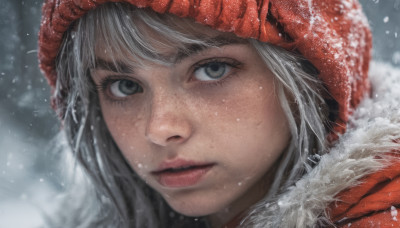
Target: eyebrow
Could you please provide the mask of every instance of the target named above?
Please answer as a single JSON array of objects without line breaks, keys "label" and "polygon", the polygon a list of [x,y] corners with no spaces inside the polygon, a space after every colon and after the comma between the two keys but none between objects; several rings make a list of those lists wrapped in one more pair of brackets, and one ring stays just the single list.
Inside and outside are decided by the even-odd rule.
[{"label": "eyebrow", "polygon": [[[185,48],[178,50],[178,51],[172,61],[173,64],[176,64],[191,56],[199,53],[210,48],[219,48],[227,45],[236,44],[244,44],[248,43],[247,40],[237,37],[229,37],[221,35],[220,36],[212,37],[208,39],[206,37],[204,43],[207,45],[195,44],[188,44]],[[92,70],[104,70],[126,74],[134,73],[134,67],[123,62],[118,60],[114,61],[108,61],[104,59],[97,57],[95,60],[95,68]],[[172,59],[167,57],[166,57],[166,59]]]}]

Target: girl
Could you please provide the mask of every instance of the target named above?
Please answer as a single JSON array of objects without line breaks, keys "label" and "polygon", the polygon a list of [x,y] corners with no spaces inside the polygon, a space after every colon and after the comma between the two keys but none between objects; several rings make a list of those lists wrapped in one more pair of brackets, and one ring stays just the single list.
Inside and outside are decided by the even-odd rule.
[{"label": "girl", "polygon": [[396,183],[400,170],[396,152],[400,135],[399,111],[395,96],[400,97],[394,88],[399,86],[398,79],[388,73],[371,87],[368,77],[371,43],[369,27],[357,1],[352,0],[330,1],[278,0],[272,1],[240,0],[231,1],[139,0],[114,1],[96,0],[47,0],[44,4],[39,43],[40,66],[53,89],[53,106],[62,120],[63,129],[76,159],[90,177],[94,190],[83,190],[82,198],[64,203],[65,218],[60,216],[55,227],[255,227],[367,226],[398,226],[396,203],[400,204],[400,185]]}]

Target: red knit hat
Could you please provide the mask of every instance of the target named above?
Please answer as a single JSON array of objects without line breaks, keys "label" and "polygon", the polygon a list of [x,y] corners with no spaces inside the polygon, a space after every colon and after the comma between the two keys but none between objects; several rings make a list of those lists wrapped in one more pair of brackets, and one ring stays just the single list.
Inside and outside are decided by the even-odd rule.
[{"label": "red knit hat", "polygon": [[64,32],[68,29],[72,22],[81,17],[87,12],[106,2],[126,2],[138,7],[148,7],[159,13],[170,13],[182,17],[192,18],[197,22],[222,31],[232,32],[241,37],[251,38],[281,46],[288,50],[299,52],[315,66],[320,72],[319,76],[328,90],[331,96],[338,104],[338,113],[330,139],[335,139],[337,134],[343,134],[346,129],[346,124],[353,109],[358,105],[365,94],[369,92],[368,70],[371,52],[372,40],[370,30],[366,19],[357,0],[216,0],[45,0],[39,38],[39,58],[40,66],[53,90],[56,83],[55,57],[58,55]]}]

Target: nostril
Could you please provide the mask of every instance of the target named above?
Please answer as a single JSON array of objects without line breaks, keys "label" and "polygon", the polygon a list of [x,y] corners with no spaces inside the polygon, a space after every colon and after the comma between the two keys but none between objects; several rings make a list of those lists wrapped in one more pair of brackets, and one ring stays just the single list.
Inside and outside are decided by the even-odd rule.
[{"label": "nostril", "polygon": [[178,141],[182,139],[182,137],[178,135],[174,135],[176,136],[172,136],[167,139],[167,141]]}]

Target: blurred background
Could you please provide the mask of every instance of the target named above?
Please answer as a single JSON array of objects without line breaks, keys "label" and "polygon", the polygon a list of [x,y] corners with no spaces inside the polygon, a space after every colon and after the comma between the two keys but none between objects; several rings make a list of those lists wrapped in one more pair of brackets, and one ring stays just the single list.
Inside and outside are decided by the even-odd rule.
[{"label": "blurred background", "polygon": [[[50,147],[50,143],[59,130],[59,123],[49,104],[50,91],[46,81],[37,67],[37,41],[42,1],[29,0],[25,1],[17,0],[0,0],[0,228],[29,228],[40,227],[44,220],[40,215],[41,209],[51,210],[52,203],[58,192],[62,191],[64,185],[62,175],[63,170],[59,167],[58,162],[60,155]],[[360,0],[367,15],[374,34],[374,51],[373,55],[375,60],[389,63],[400,68],[400,0]]]}]

